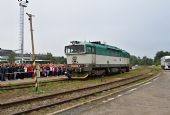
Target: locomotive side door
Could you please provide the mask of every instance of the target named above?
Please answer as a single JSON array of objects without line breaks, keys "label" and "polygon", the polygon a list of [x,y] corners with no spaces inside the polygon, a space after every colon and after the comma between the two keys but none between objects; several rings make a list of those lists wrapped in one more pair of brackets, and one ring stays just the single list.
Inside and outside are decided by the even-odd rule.
[{"label": "locomotive side door", "polygon": [[96,47],[94,45],[92,48],[92,64],[96,64]]}]

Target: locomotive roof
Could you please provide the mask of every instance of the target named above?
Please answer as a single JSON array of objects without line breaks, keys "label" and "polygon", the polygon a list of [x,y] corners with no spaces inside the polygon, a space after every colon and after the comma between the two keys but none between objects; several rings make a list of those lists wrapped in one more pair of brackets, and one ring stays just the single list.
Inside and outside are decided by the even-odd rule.
[{"label": "locomotive roof", "polygon": [[102,44],[100,41],[88,42],[74,41],[69,42],[72,43],[74,45],[84,45],[95,46],[96,48],[100,48],[98,47],[102,48],[111,49],[123,52],[124,53],[130,55],[128,52],[117,47],[105,44]]}]

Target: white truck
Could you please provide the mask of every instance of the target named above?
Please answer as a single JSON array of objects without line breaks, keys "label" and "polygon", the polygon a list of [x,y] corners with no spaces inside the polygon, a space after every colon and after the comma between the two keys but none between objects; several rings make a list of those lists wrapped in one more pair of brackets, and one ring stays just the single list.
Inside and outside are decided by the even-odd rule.
[{"label": "white truck", "polygon": [[162,69],[167,70],[165,69],[170,69],[170,56],[165,56],[161,58],[161,65]]}]

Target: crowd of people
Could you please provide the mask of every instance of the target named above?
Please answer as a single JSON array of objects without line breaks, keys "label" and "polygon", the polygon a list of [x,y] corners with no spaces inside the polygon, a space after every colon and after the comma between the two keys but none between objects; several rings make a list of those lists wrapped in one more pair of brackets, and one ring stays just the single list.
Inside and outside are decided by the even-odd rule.
[{"label": "crowd of people", "polygon": [[0,64],[0,81],[10,80],[21,79],[28,78],[32,78],[36,75],[38,77],[46,77],[55,76],[64,75],[65,71],[66,71],[65,66],[66,65],[60,64],[36,64],[35,68],[35,72],[34,73],[34,69],[32,65],[33,64],[10,64],[6,63],[4,64]]}]

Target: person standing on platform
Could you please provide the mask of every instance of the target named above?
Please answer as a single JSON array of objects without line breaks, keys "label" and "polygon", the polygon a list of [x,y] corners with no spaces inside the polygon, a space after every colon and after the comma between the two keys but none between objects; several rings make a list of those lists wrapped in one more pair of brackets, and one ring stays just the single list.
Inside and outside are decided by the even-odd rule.
[{"label": "person standing on platform", "polygon": [[52,70],[52,75],[54,78],[55,74],[55,69],[54,65],[51,66]]},{"label": "person standing on platform", "polygon": [[32,71],[33,71],[31,66],[30,63],[27,67],[27,71],[29,75],[30,78],[34,77],[32,75]]},{"label": "person standing on platform", "polygon": [[2,65],[0,63],[0,80],[3,81],[2,72]]},{"label": "person standing on platform", "polygon": [[43,68],[44,72],[44,77],[48,76],[47,75],[47,71],[46,66],[45,64]]},{"label": "person standing on platform", "polygon": [[40,67],[38,63],[36,66],[36,73],[37,77],[40,77]]},{"label": "person standing on platform", "polygon": [[50,73],[50,65],[48,63],[46,66],[47,73],[47,77],[49,77]]},{"label": "person standing on platform", "polygon": [[1,70],[2,74],[2,81],[6,81],[6,77],[5,79],[6,75],[5,77],[6,71],[6,67],[3,63]]}]

